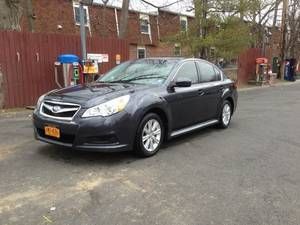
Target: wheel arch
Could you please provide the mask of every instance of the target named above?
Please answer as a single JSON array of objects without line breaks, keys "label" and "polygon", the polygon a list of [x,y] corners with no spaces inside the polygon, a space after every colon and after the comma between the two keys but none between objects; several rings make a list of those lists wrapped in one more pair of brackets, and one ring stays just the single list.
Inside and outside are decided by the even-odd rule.
[{"label": "wheel arch", "polygon": [[233,114],[235,106],[235,104],[233,98],[230,96],[228,96],[224,98],[224,101],[227,101],[225,100],[229,101],[230,105],[231,104],[232,109],[231,112],[232,110],[231,114]]},{"label": "wheel arch", "polygon": [[231,111],[232,115],[233,115],[235,107],[234,98],[230,95],[229,94],[227,95],[222,97],[219,102],[218,105],[216,117],[219,118],[219,117],[222,112],[222,108],[223,104],[225,101],[229,101],[230,105],[231,103],[232,111],[231,109],[232,113]]},{"label": "wheel arch", "polygon": [[141,117],[140,122],[144,117],[145,116],[150,113],[154,113],[158,115],[161,119],[163,123],[164,127],[165,133],[164,139],[166,140],[169,134],[170,124],[169,126],[170,121],[168,117],[168,115],[166,111],[159,107],[154,107],[147,109],[143,114]]}]

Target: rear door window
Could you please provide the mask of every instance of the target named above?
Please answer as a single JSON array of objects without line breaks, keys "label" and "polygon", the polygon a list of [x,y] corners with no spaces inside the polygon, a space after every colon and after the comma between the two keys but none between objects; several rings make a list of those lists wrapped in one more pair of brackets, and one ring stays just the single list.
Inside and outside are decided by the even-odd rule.
[{"label": "rear door window", "polygon": [[218,68],[214,67],[216,75],[216,80],[218,81],[222,80],[222,73]]},{"label": "rear door window", "polygon": [[197,62],[197,63],[199,67],[200,73],[200,81],[201,83],[212,82],[220,80],[221,75],[217,76],[217,74],[215,70],[214,66],[208,63],[200,61]]}]

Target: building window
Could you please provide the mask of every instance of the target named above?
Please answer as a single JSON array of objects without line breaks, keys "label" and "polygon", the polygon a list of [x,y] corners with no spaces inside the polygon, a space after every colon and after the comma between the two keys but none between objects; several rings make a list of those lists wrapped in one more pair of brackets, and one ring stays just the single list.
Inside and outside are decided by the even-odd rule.
[{"label": "building window", "polygon": [[[79,4],[74,3],[73,5],[74,15],[75,23],[76,25],[80,25],[80,8]],[[89,17],[88,8],[87,6],[83,6],[84,10],[84,22],[85,26],[89,26]]]},{"label": "building window", "polygon": [[181,46],[179,44],[175,44],[174,49],[174,55],[177,56],[181,56]]},{"label": "building window", "polygon": [[137,58],[139,59],[146,58],[146,48],[142,46],[138,46],[140,47],[137,47]]},{"label": "building window", "polygon": [[149,34],[150,32],[150,24],[149,15],[141,14],[140,15],[140,29],[141,33],[145,34]]},{"label": "building window", "polygon": [[187,32],[188,26],[188,20],[186,16],[180,16],[180,28],[182,32]]}]

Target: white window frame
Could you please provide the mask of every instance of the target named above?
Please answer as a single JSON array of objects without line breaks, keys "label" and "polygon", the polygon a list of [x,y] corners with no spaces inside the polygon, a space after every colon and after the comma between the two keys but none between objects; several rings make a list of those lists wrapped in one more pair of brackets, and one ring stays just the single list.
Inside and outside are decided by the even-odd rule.
[{"label": "white window frame", "polygon": [[149,15],[145,14],[140,14],[139,16],[140,24],[139,22],[139,27],[141,27],[141,20],[147,20],[148,26],[148,32],[141,31],[142,34],[150,34],[151,30],[150,32],[151,27],[150,24],[150,19]]},{"label": "white window frame", "polygon": [[188,20],[187,16],[180,16],[180,31],[184,32],[182,29],[181,25],[181,21],[185,21],[186,23],[185,33],[186,31],[187,33],[188,27]]},{"label": "white window frame", "polygon": [[[73,11],[75,24],[78,26],[80,26],[80,22],[77,22],[76,19],[76,15],[75,8],[79,8],[80,7],[79,3],[73,2]],[[89,13],[88,6],[83,6],[84,10],[86,11],[87,23],[84,25],[89,28],[90,28],[90,22]]]},{"label": "white window frame", "polygon": [[139,59],[139,50],[144,50],[145,54],[145,59],[147,57],[147,53],[146,48],[145,46],[137,46],[137,59]]}]

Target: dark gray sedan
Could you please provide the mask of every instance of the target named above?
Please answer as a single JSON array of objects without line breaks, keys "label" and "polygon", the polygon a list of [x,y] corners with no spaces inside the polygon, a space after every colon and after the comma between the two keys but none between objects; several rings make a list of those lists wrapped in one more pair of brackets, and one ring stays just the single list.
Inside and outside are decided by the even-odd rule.
[{"label": "dark gray sedan", "polygon": [[151,156],[157,153],[163,141],[191,131],[213,125],[218,125],[222,128],[228,127],[237,104],[237,92],[235,83],[226,77],[224,73],[216,66],[206,61],[198,59],[168,58],[147,58],[138,60],[126,62],[114,68],[94,83],[69,87],[47,93],[39,98],[33,117],[35,135],[38,140],[53,144],[74,148],[74,149],[110,152],[132,150],[142,156]]}]

